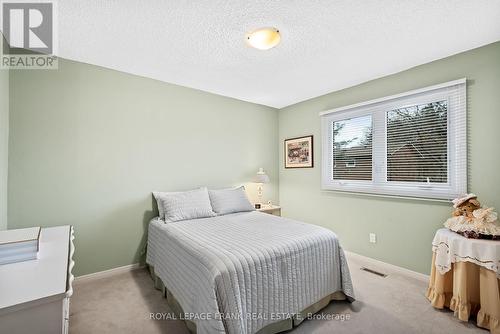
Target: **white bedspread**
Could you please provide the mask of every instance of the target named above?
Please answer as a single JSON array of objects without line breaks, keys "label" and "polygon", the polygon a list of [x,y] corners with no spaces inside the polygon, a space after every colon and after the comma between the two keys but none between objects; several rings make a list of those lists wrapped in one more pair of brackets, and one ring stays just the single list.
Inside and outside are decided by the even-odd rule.
[{"label": "white bedspread", "polygon": [[192,313],[191,320],[197,324],[197,333],[254,333],[269,324],[298,313],[322,298],[337,291],[342,291],[351,299],[355,299],[345,255],[334,232],[321,227],[254,211],[201,219],[182,221],[166,224],[158,219],[153,219],[149,225],[147,263],[155,267],[155,272],[177,299],[185,313]]}]

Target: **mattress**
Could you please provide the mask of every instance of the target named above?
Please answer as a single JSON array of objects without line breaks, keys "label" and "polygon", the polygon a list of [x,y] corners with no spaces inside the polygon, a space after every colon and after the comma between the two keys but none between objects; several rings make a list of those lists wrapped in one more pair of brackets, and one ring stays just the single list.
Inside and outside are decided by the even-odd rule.
[{"label": "mattress", "polygon": [[155,268],[155,273],[175,297],[185,313],[185,318],[195,323],[198,333],[255,333],[267,326],[297,314],[326,296],[339,291],[344,293],[349,300],[354,300],[353,287],[344,253],[335,234],[326,228],[254,211],[200,219],[182,221],[166,224],[158,218],[152,220],[149,225],[148,236],[147,263]]}]

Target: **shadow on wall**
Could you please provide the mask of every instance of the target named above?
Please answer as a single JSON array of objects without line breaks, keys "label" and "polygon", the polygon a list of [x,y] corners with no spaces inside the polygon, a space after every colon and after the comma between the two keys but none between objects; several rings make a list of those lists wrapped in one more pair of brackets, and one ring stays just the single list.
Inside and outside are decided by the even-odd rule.
[{"label": "shadow on wall", "polygon": [[155,200],[153,195],[151,193],[152,210],[145,211],[143,215],[143,231],[140,243],[138,248],[136,251],[135,257],[138,261],[141,266],[145,265],[147,248],[148,230],[149,222],[155,217],[159,216],[156,200]]}]

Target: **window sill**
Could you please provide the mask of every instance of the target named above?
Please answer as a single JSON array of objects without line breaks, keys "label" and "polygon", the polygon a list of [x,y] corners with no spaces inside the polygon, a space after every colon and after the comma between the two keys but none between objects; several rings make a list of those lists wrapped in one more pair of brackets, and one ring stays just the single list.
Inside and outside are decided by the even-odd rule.
[{"label": "window sill", "polygon": [[404,196],[399,195],[379,194],[369,193],[365,192],[347,191],[327,189],[321,189],[321,193],[330,194],[335,193],[347,195],[352,195],[360,197],[374,197],[392,199],[415,201],[431,202],[451,204],[453,202],[447,199],[429,198],[420,197]]}]

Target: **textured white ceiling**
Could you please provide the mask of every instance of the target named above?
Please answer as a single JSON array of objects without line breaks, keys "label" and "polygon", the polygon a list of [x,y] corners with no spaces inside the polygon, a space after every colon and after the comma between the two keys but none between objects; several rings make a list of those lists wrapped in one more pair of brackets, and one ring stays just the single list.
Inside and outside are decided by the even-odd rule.
[{"label": "textured white ceiling", "polygon": [[[59,0],[59,55],[66,58],[97,65],[278,108],[386,75],[496,41],[500,39],[500,1],[496,0],[320,0],[314,1],[278,0],[201,0],[197,1],[165,0],[144,1],[138,0]],[[245,32],[264,26],[276,26],[282,34],[282,43],[269,51],[260,51],[248,47],[244,40]]]}]

